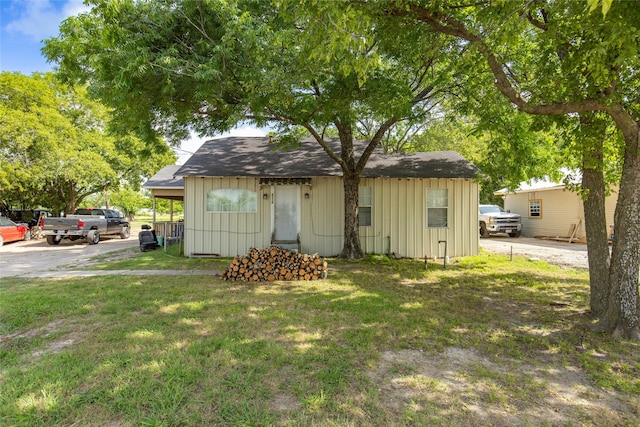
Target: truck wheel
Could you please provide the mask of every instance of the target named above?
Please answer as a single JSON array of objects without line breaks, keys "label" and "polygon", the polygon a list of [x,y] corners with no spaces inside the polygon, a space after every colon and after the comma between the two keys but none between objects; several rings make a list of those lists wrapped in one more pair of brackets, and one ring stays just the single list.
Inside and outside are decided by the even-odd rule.
[{"label": "truck wheel", "polygon": [[480,223],[480,237],[482,238],[486,238],[490,237],[490,234],[487,229],[485,223]]},{"label": "truck wheel", "polygon": [[48,244],[51,245],[57,245],[59,244],[61,240],[56,238],[58,237],[57,236],[51,235],[47,235],[46,238]]},{"label": "truck wheel", "polygon": [[31,240],[31,231],[29,230],[27,230],[24,235],[23,240],[23,241],[27,241]]},{"label": "truck wheel", "polygon": [[130,236],[130,228],[128,227],[123,227],[120,234],[120,238],[123,239],[128,239]]},{"label": "truck wheel", "polygon": [[98,231],[96,230],[90,230],[87,235],[87,240],[89,245],[94,245],[100,242],[100,236]]},{"label": "truck wheel", "polygon": [[509,233],[509,235],[510,237],[515,238],[520,237],[521,233],[521,231],[515,231],[517,232]]}]

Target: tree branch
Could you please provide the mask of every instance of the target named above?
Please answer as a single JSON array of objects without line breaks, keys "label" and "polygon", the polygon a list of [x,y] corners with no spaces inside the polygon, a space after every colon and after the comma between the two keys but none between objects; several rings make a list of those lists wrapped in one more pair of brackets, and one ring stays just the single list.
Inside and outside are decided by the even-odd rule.
[{"label": "tree branch", "polygon": [[[502,64],[484,41],[481,36],[472,32],[461,22],[452,17],[436,12],[430,11],[418,6],[411,6],[410,11],[414,13],[418,20],[427,24],[437,31],[449,35],[463,39],[475,45],[481,53],[485,55],[489,66],[496,80],[495,85],[502,94],[521,111],[536,115],[558,115],[591,111],[609,111],[604,101],[605,97],[601,100],[589,99],[578,101],[553,103],[537,105],[530,105],[513,86],[506,73]],[[406,15],[406,11],[398,11],[396,15]]]},{"label": "tree branch", "polygon": [[529,12],[526,13],[527,20],[535,27],[540,29],[543,31],[547,31],[548,27],[546,18],[546,14],[543,8],[541,11],[544,21],[541,21],[536,18]]},{"label": "tree branch", "polygon": [[386,121],[380,126],[363,153],[357,163],[356,168],[356,172],[361,175],[369,159],[373,153],[375,149],[381,142],[385,134],[399,119],[396,117],[392,117]]},{"label": "tree branch", "polygon": [[310,123],[306,123],[302,125],[302,126],[309,131],[316,141],[324,150],[327,154],[331,158],[338,163],[343,170],[345,169],[346,165],[339,156],[337,156],[324,140],[324,132],[321,136]]}]

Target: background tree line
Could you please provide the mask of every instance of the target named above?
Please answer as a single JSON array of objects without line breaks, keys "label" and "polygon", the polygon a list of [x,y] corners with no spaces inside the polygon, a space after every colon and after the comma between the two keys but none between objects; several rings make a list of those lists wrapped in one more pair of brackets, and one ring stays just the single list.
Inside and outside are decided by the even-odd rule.
[{"label": "background tree line", "polygon": [[[30,76],[5,72],[0,75],[0,203],[5,211],[46,207],[57,213],[71,213],[93,194],[114,195],[121,191],[139,190],[141,183],[166,164],[175,163],[175,156],[166,144],[148,145],[133,133],[117,126],[112,119],[112,111],[90,96],[85,86],[64,84],[57,80],[53,73],[37,73]],[[100,200],[109,205],[109,197]]]}]

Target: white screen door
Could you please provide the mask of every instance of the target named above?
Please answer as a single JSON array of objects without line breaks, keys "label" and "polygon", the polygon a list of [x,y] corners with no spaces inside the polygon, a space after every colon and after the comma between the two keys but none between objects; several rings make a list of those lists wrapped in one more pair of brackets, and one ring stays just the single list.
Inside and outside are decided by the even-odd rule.
[{"label": "white screen door", "polygon": [[280,185],[275,187],[275,194],[273,234],[275,241],[296,241],[299,231],[299,213],[300,187],[295,185]]}]

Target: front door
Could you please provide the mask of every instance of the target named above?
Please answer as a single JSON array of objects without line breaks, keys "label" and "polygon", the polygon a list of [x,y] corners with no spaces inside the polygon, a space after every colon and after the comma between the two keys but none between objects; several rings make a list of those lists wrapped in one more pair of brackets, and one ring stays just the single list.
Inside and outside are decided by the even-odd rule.
[{"label": "front door", "polygon": [[298,237],[300,220],[299,217],[300,191],[300,187],[296,185],[275,185],[274,198],[275,198],[274,209],[273,238],[274,242],[295,242]]}]

